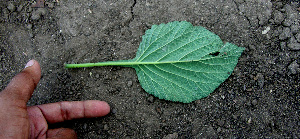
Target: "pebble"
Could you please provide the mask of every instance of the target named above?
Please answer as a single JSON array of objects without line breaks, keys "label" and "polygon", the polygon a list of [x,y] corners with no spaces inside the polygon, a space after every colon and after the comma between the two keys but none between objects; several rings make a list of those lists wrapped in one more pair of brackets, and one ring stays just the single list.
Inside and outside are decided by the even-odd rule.
[{"label": "pebble", "polygon": [[281,40],[284,40],[291,37],[292,36],[292,32],[291,32],[290,28],[286,27],[287,28],[284,28],[282,32],[279,36],[280,41]]},{"label": "pebble", "polygon": [[105,124],[103,128],[103,130],[107,130],[105,131],[109,130],[109,128],[107,124]]},{"label": "pebble", "polygon": [[262,31],[262,34],[266,34],[270,31],[270,27],[266,27],[266,29]]},{"label": "pebble", "polygon": [[10,12],[14,12],[16,9],[15,5],[11,2],[9,3],[8,4],[7,8]]},{"label": "pebble", "polygon": [[289,70],[291,74],[297,74],[297,73],[299,70],[299,65],[296,60],[292,62],[288,67]]},{"label": "pebble", "polygon": [[293,24],[293,26],[292,24],[290,28],[292,33],[295,34],[299,32],[299,27],[300,25],[298,24]]},{"label": "pebble", "polygon": [[154,102],[154,98],[155,97],[151,96],[147,98],[148,102],[153,103]]},{"label": "pebble", "polygon": [[134,84],[133,83],[132,81],[128,81],[127,84],[128,87],[130,87]]},{"label": "pebble", "polygon": [[279,11],[275,11],[274,14],[274,22],[277,24],[281,24],[282,23],[284,19],[284,15]]},{"label": "pebble", "polygon": [[31,28],[32,30],[32,24],[28,24],[27,23],[26,28],[30,30]]},{"label": "pebble", "polygon": [[117,112],[117,110],[116,109],[112,109],[111,112],[112,114],[116,114]]},{"label": "pebble", "polygon": [[225,122],[223,119],[219,119],[221,120],[218,120],[217,124],[220,126],[222,126],[226,123]]},{"label": "pebble", "polygon": [[46,2],[45,4],[50,8],[52,8],[50,9],[54,8],[54,3],[50,2]]},{"label": "pebble", "polygon": [[85,123],[84,122],[83,129],[87,129],[88,125]]},{"label": "pebble", "polygon": [[8,19],[9,13],[8,9],[4,9],[6,8],[2,9],[3,19]]},{"label": "pebble", "polygon": [[29,35],[32,39],[34,37],[33,33],[29,33]]},{"label": "pebble", "polygon": [[283,22],[282,25],[286,26],[290,26],[293,22],[290,18],[286,18]]},{"label": "pebble", "polygon": [[280,9],[283,8],[283,3],[282,2],[279,2],[275,3],[275,5],[276,9]]},{"label": "pebble", "polygon": [[39,13],[35,12],[33,12],[31,16],[31,19],[34,20],[39,20],[41,16]]},{"label": "pebble", "polygon": [[285,50],[286,48],[286,42],[280,42],[280,44],[281,50]]},{"label": "pebble", "polygon": [[291,37],[287,45],[291,50],[297,50],[295,51],[300,50],[300,43],[298,43],[296,39],[294,38],[296,37]]},{"label": "pebble", "polygon": [[18,12],[21,12],[23,8],[23,5],[19,5],[17,9]]},{"label": "pebble", "polygon": [[263,88],[264,84],[264,76],[260,73],[258,73],[256,77],[257,79],[258,85],[261,87],[259,88]]},{"label": "pebble", "polygon": [[257,101],[255,98],[254,100],[251,101],[253,102],[251,102],[253,106],[256,106],[258,102]]},{"label": "pebble", "polygon": [[285,8],[284,8],[286,12],[287,16],[283,22],[282,25],[286,26],[290,26],[294,23],[297,18],[298,14],[297,16],[297,13],[294,12],[292,7],[291,6],[287,4],[286,6],[285,4]]},{"label": "pebble", "polygon": [[177,139],[178,137],[178,133],[174,132],[176,133],[170,134],[166,135],[168,136],[163,137],[163,139]]},{"label": "pebble", "polygon": [[295,39],[300,43],[300,33],[299,33],[295,35]]},{"label": "pebble", "polygon": [[46,12],[45,8],[38,8],[38,9],[32,12],[31,19],[34,20],[39,20],[41,16],[45,15],[46,13]]}]

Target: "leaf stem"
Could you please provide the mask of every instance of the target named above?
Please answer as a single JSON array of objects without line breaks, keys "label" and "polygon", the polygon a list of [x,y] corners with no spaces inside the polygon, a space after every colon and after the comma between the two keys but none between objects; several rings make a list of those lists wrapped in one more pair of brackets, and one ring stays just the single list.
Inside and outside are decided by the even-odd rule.
[{"label": "leaf stem", "polygon": [[188,62],[192,62],[190,61],[175,61],[159,62],[138,62],[130,61],[122,60],[124,61],[120,60],[122,61],[111,61],[107,62],[91,63],[74,64],[65,64],[65,68],[82,68],[87,67],[104,66],[131,66],[138,65],[155,64],[168,64],[175,63]]}]

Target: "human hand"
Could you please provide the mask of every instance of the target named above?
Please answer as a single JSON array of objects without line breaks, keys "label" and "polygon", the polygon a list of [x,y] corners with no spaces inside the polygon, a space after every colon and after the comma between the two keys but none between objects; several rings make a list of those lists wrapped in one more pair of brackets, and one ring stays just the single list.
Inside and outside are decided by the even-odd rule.
[{"label": "human hand", "polygon": [[100,117],[105,115],[110,112],[110,106],[106,102],[94,100],[83,101],[63,102],[54,103],[34,106],[27,107],[26,105],[39,81],[41,76],[41,71],[39,63],[34,60],[30,60],[27,64],[25,68],[18,74],[14,77],[8,85],[0,94],[0,138],[19,138],[62,138],[66,139],[71,138],[76,138],[76,134],[74,130],[65,128],[53,129],[48,129],[48,123],[51,124],[61,122],[68,120],[79,118],[83,118]]}]

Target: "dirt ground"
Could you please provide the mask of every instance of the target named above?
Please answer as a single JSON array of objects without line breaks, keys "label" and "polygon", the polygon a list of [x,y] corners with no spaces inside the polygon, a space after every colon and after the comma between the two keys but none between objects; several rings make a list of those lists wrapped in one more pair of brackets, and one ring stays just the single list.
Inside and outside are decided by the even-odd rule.
[{"label": "dirt ground", "polygon": [[[34,105],[61,101],[94,99],[107,101],[112,108],[111,113],[107,116],[101,118],[83,119],[52,125],[51,128],[58,127],[68,127],[76,130],[79,138],[162,138],[166,139],[185,138],[300,138],[300,95],[299,91],[300,61],[300,2],[293,0],[280,1],[276,0],[158,0],[50,0],[35,4],[35,0],[16,0],[12,1],[0,0],[0,78],[1,90],[6,86],[11,78],[19,72],[30,59],[35,59],[40,62],[42,71],[42,78],[28,105]],[[64,69],[64,63],[80,63],[130,59],[134,58],[143,34],[151,25],[184,20],[188,21],[195,25],[201,25],[220,36],[222,40],[247,48],[242,55],[232,75],[213,92],[208,97],[186,104],[161,100],[147,93],[141,88],[134,69],[122,67],[104,67],[77,69]]]}]

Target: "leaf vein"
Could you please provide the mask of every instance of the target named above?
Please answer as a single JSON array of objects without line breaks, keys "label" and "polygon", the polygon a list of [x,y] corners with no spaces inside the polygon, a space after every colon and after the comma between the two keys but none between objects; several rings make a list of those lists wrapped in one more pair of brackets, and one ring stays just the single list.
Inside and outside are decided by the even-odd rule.
[{"label": "leaf vein", "polygon": [[[168,42],[163,45],[152,52],[150,53],[140,60],[141,61],[146,58],[153,53],[157,51],[165,46],[175,40],[181,37],[182,36],[194,31],[195,30],[192,30],[186,33],[181,34],[181,35],[176,38],[175,38]],[[149,45],[150,47],[154,42]],[[173,27],[172,31],[174,29]],[[186,29],[188,29],[187,27]],[[169,33],[169,32],[168,31],[168,33]],[[156,41],[156,40],[155,39],[155,41]]]},{"label": "leaf vein", "polygon": [[[157,73],[152,70],[147,66],[146,65],[144,66],[150,70],[150,71],[159,76],[162,78],[163,78],[169,82],[173,84],[174,84],[180,88],[182,88],[187,91],[190,92],[190,90],[177,84],[176,83],[171,81],[165,77]],[[174,90],[176,90],[175,87]],[[155,64],[155,66],[156,66],[156,65]]]},{"label": "leaf vein", "polygon": [[[147,51],[150,46],[159,39],[163,37],[167,34],[171,32],[176,26],[175,26],[167,32],[161,36],[156,38],[153,42],[150,43],[152,44],[149,44],[144,52]],[[139,61],[139,60],[143,55],[145,53],[142,53],[138,59],[137,58],[136,62]],[[152,32],[151,37],[150,41],[151,41],[153,34]],[[158,34],[160,34],[161,29],[162,30],[161,27]],[[144,58],[140,60],[141,62],[145,57]]]},{"label": "leaf vein", "polygon": [[[146,72],[142,69],[143,68],[139,66],[144,72],[151,80],[153,82],[155,82],[160,86],[165,90],[168,90],[169,93],[172,93],[170,91],[163,86],[157,82],[156,82],[157,81],[152,78],[151,77],[151,76],[146,73],[148,72]],[[149,70],[154,73],[152,70],[150,70],[145,64],[145,67]],[[155,88],[156,88],[155,85],[153,85]],[[155,89],[155,91],[156,90],[158,89]],[[154,91],[154,93],[155,93],[155,92]]]}]

